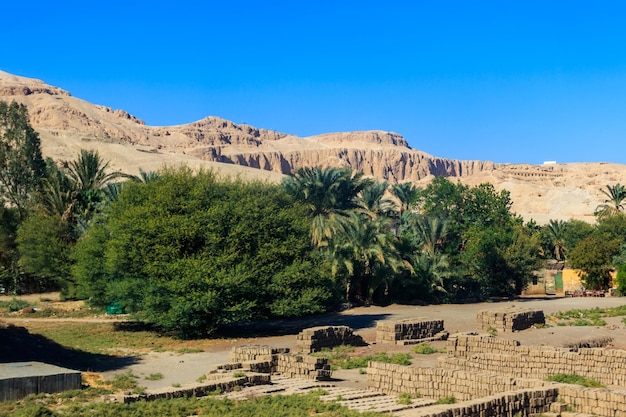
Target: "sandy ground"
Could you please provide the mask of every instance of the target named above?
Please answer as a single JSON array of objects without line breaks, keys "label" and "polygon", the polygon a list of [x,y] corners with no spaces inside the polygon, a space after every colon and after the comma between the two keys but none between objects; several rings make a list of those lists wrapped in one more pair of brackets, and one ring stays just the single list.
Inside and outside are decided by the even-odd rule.
[{"label": "sandy ground", "polygon": [[[177,354],[169,352],[150,353],[142,356],[138,362],[122,369],[104,373],[105,378],[109,379],[118,373],[130,371],[140,377],[139,384],[149,389],[164,387],[192,382],[214,366],[228,361],[228,353],[235,345],[257,344],[295,348],[296,335],[302,328],[315,326],[344,324],[350,326],[371,345],[359,349],[354,353],[363,356],[379,350],[390,352],[409,352],[411,347],[379,346],[375,345],[375,328],[377,320],[411,318],[443,319],[445,327],[450,333],[476,331],[476,313],[481,310],[513,307],[540,309],[546,314],[573,309],[588,309],[596,307],[614,307],[626,304],[626,298],[608,298],[579,298],[525,299],[508,302],[453,305],[366,307],[355,308],[336,314],[332,314],[296,321],[279,321],[250,325],[248,334],[277,334],[281,335],[240,337],[227,340],[202,353]],[[527,330],[510,334],[500,334],[500,336],[517,340],[524,345],[543,345],[560,346],[564,344],[601,337],[613,337],[615,347],[626,348],[626,327],[619,317],[606,320],[609,324],[604,327],[564,327],[558,326]],[[333,373],[338,385],[346,385],[354,387],[365,387],[365,377],[356,370],[345,371],[341,370]],[[438,354],[430,355],[413,355],[413,364],[418,366],[435,367]],[[152,373],[161,373],[163,378],[156,381],[145,380]],[[443,348],[446,342],[433,342],[432,346]]]}]

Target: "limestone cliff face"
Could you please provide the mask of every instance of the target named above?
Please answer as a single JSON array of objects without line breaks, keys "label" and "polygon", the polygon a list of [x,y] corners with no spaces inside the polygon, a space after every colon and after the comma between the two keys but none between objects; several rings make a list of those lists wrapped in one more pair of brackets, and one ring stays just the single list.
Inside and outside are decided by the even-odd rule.
[{"label": "limestone cliff face", "polygon": [[514,212],[545,223],[552,218],[568,219],[572,217],[592,220],[594,209],[604,201],[600,189],[609,184],[626,183],[626,166],[617,164],[566,164],[545,166],[514,164],[497,164],[481,161],[462,161],[436,157],[409,147],[407,141],[398,133],[378,131],[330,133],[305,138],[242,124],[211,116],[192,123],[174,126],[146,126],[144,122],[125,111],[92,104],[72,96],[69,92],[33,79],[16,76],[0,71],[0,100],[20,102],[27,106],[33,127],[40,133],[44,156],[59,160],[73,159],[81,148],[95,148],[117,169],[136,174],[140,168],[144,170],[160,169],[165,165],[185,164],[195,167],[209,167],[232,175],[280,181],[283,174],[293,174],[298,168],[314,166],[349,166],[367,175],[392,182],[412,181],[425,183],[436,176],[453,177],[468,185],[490,182],[497,189],[510,191]]},{"label": "limestone cliff face", "polygon": [[204,160],[229,163],[291,175],[299,168],[315,166],[348,166],[358,171],[362,171],[365,175],[387,180],[392,183],[408,181],[416,181],[435,176],[444,176],[459,177],[472,175],[478,172],[488,170],[494,170],[497,165],[491,162],[475,161],[459,161],[433,157],[425,153],[408,149],[403,150],[391,149],[377,149],[343,148],[336,148],[281,152],[277,151],[223,154],[216,148],[199,149],[194,155]]},{"label": "limestone cliff face", "polygon": [[218,117],[210,116],[192,123],[174,126],[146,126],[144,122],[125,111],[92,104],[71,96],[67,91],[46,84],[41,81],[15,76],[0,72],[0,99],[15,100],[28,106],[31,122],[35,128],[54,136],[77,135],[84,141],[97,141],[115,144],[127,144],[148,146],[159,152],[181,153],[207,161],[231,164],[265,170],[283,174],[292,174],[299,168],[318,165],[329,166],[349,166],[367,175],[387,180],[391,182],[414,181],[440,175],[460,177],[470,175],[483,170],[494,170],[494,163],[475,161],[458,161],[435,157],[410,148],[406,140],[398,133],[379,131],[330,133],[304,138],[242,124],[237,124]]}]

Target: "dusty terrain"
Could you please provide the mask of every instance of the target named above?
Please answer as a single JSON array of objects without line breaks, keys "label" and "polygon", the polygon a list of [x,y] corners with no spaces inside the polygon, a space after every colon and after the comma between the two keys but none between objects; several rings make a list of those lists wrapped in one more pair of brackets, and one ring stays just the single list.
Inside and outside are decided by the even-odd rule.
[{"label": "dusty terrain", "polygon": [[[138,363],[127,367],[137,375],[145,376],[155,372],[163,373],[164,379],[157,381],[140,380],[140,384],[150,388],[167,387],[173,384],[192,382],[214,365],[228,362],[228,354],[234,345],[259,344],[295,348],[296,335],[302,328],[323,325],[341,324],[350,326],[368,342],[370,346],[356,349],[356,355],[367,355],[379,350],[390,352],[409,352],[411,347],[389,347],[375,344],[375,326],[377,320],[422,317],[433,319],[444,319],[445,328],[451,333],[476,331],[475,318],[479,310],[512,306],[541,309],[547,314],[574,309],[587,309],[597,307],[612,307],[626,304],[626,298],[566,298],[538,300],[518,300],[510,302],[455,305],[411,306],[394,305],[386,307],[362,307],[349,310],[336,314],[295,321],[290,323],[278,322],[268,323],[249,330],[253,331],[274,331],[282,333],[287,329],[288,334],[277,336],[255,337],[239,337],[224,341],[205,352],[180,355],[166,352],[160,353],[151,353],[141,358]],[[626,327],[619,318],[607,319],[608,325],[604,327],[585,327],[557,326],[540,329],[531,329],[510,334],[499,334],[499,336],[520,341],[524,345],[540,345],[561,346],[565,344],[606,336],[614,338],[613,347],[626,349]],[[343,380],[338,383],[354,387],[365,387],[365,376],[360,374],[358,370],[341,370],[334,372],[333,377]],[[433,355],[413,355],[412,363],[419,366],[436,367],[438,353]],[[446,342],[433,342],[432,346],[443,348]],[[125,369],[105,373],[106,378]]]},{"label": "dusty terrain", "polygon": [[[449,305],[416,306],[394,305],[383,307],[360,307],[336,313],[296,320],[279,320],[255,323],[232,328],[202,352],[198,353],[151,352],[137,356],[133,355],[119,360],[117,365],[101,374],[108,380],[116,374],[131,371],[140,378],[139,384],[151,389],[193,382],[214,365],[228,362],[228,354],[235,345],[259,344],[295,348],[296,334],[304,328],[322,325],[349,325],[371,345],[356,349],[355,355],[367,355],[380,350],[390,352],[409,352],[411,347],[400,347],[375,345],[375,327],[378,320],[410,318],[444,319],[445,329],[452,333],[476,331],[476,313],[481,310],[496,309],[513,306],[543,310],[546,315],[560,311],[575,309],[588,309],[596,307],[614,307],[626,304],[626,299],[617,297],[601,298],[567,298],[521,299],[508,302]],[[603,337],[613,337],[612,348],[626,349],[626,325],[621,321],[623,317],[606,318],[608,325],[604,327],[577,327],[551,326],[539,329],[530,329],[520,332],[499,334],[498,336],[518,340],[524,345],[543,345],[556,346]],[[365,386],[365,377],[356,370],[338,370],[332,375],[338,379],[337,384],[359,388]],[[413,355],[412,361],[416,366],[436,367],[438,354],[430,355]],[[15,317],[4,320],[17,326],[36,320],[50,320]],[[154,381],[144,379],[153,373],[161,373],[164,378]],[[95,321],[108,319],[65,319],[69,321]],[[433,347],[443,348],[446,342],[432,342]]]},{"label": "dusty terrain", "polygon": [[0,100],[20,102],[28,107],[32,125],[40,134],[44,156],[59,160],[73,159],[81,148],[97,149],[112,168],[130,174],[184,164],[196,169],[201,167],[210,168],[229,176],[237,175],[277,182],[285,175],[305,166],[349,166],[366,174],[392,183],[412,181],[424,186],[436,176],[447,176],[469,185],[490,182],[498,190],[507,189],[511,194],[514,212],[544,224],[550,219],[564,219],[577,218],[593,222],[594,209],[605,200],[600,190],[609,184],[626,183],[626,165],[599,163],[576,163],[541,165],[495,163],[488,161],[460,161],[434,156],[409,147],[407,141],[398,133],[379,131],[331,133],[305,138],[233,122],[212,116],[187,124],[175,126],[148,126],[138,118],[124,111],[90,103],[72,96],[69,92],[34,79],[17,76],[0,71]]}]

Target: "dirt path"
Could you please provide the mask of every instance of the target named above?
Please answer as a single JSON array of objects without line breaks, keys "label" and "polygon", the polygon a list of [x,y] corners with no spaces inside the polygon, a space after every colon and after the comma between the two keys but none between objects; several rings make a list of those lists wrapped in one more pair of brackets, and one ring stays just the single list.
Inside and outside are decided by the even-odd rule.
[{"label": "dirt path", "polygon": [[[204,352],[179,355],[171,352],[151,353],[140,357],[137,362],[121,369],[104,373],[105,378],[110,379],[117,373],[131,371],[140,378],[139,385],[152,389],[171,386],[178,383],[192,382],[215,365],[227,362],[229,351],[235,346],[250,344],[262,344],[295,349],[295,335],[303,328],[322,325],[348,325],[372,345],[357,350],[356,355],[363,355],[380,350],[391,352],[408,352],[411,347],[376,346],[375,341],[375,326],[377,320],[422,317],[432,319],[443,319],[445,327],[450,333],[476,331],[476,313],[481,310],[519,307],[543,310],[546,315],[561,311],[599,307],[614,307],[626,305],[626,298],[567,298],[518,300],[510,302],[457,305],[410,306],[393,305],[386,307],[360,307],[333,314],[298,320],[284,321],[278,320],[252,324],[244,330],[243,326],[230,330],[241,334],[252,334],[253,336],[228,339],[211,347]],[[608,319],[609,325],[604,327],[565,327],[557,326],[540,329],[532,329],[500,336],[518,340],[525,345],[548,345],[557,346],[598,337],[613,337],[615,347],[626,348],[626,327],[620,318]],[[334,376],[345,380],[343,384],[359,388],[365,385],[365,377],[356,370],[334,372]],[[419,366],[436,366],[438,355],[413,355],[413,363]],[[162,373],[163,378],[156,381],[146,380],[147,375]],[[443,347],[445,342],[434,342],[435,347]]]}]

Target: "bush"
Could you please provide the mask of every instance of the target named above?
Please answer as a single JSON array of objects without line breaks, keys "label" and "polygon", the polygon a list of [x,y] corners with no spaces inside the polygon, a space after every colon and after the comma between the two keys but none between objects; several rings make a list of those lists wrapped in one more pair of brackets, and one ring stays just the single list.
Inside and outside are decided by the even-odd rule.
[{"label": "bush", "polygon": [[430,346],[429,344],[425,343],[421,343],[412,348],[412,352],[418,354],[431,354],[438,353],[441,351],[437,349]]},{"label": "bush", "polygon": [[91,228],[76,246],[73,274],[79,286],[79,294],[98,306],[117,302],[128,312],[166,332],[175,332],[183,338],[205,336],[221,325],[244,320],[274,317],[292,317],[323,312],[336,302],[337,285],[331,278],[330,268],[311,247],[307,212],[277,185],[218,180],[210,171],[192,175],[189,170],[181,169],[176,171],[167,171],[157,180],[146,183],[130,183],[125,186],[105,218]]},{"label": "bush", "polygon": [[448,396],[444,397],[437,399],[436,404],[455,404],[456,402],[456,398],[453,396]]},{"label": "bush", "polygon": [[27,301],[13,297],[11,301],[6,304],[8,312],[15,312],[23,309],[30,306],[30,305]]}]

